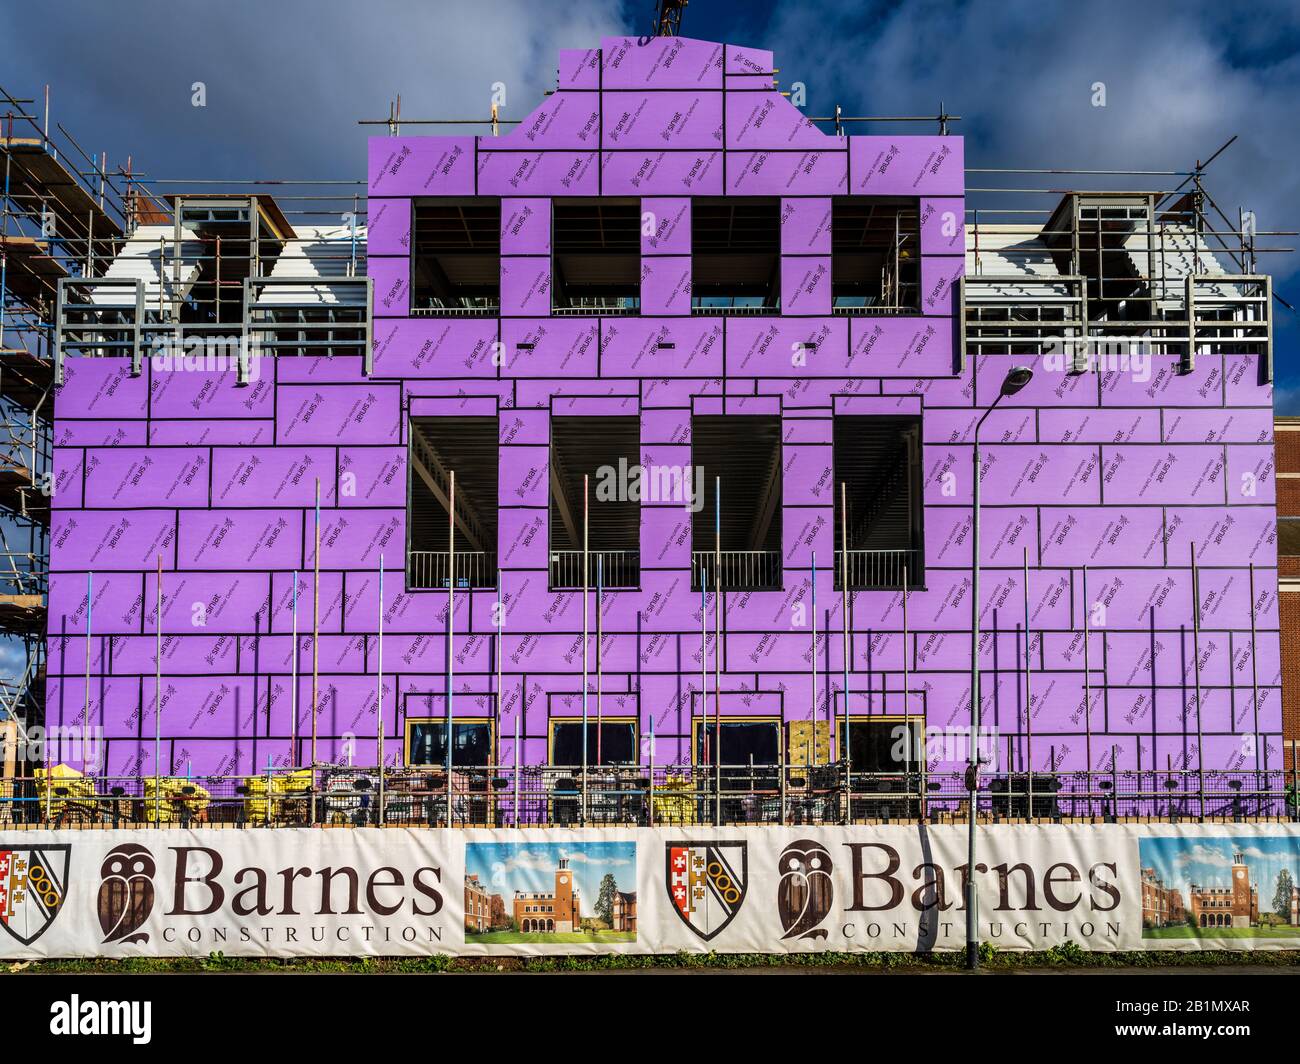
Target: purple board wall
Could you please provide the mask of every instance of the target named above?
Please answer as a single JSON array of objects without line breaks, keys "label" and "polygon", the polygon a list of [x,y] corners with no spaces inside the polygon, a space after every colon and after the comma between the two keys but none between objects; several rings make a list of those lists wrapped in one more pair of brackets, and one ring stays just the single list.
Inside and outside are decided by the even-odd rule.
[{"label": "purple board wall", "polygon": [[[506,602],[499,759],[511,763],[520,714],[526,762],[546,760],[550,719],[581,714],[581,593],[547,591],[547,461],[550,414],[639,413],[644,461],[689,464],[691,412],[780,413],[784,435],[783,590],[725,595],[721,712],[794,721],[844,712],[842,607],[827,570],[833,554],[830,450],[834,414],[907,413],[923,415],[926,585],[909,596],[907,638],[897,591],[852,594],[848,710],[855,715],[923,714],[931,734],[970,721],[971,430],[1013,360],[989,355],[957,371],[953,280],[963,272],[963,151],[960,137],[823,135],[771,87],[772,54],[686,39],[623,39],[562,56],[560,89],[505,137],[375,137],[369,144],[370,273],[375,279],[374,375],[365,378],[359,359],[285,360],[242,389],[229,374],[153,371],[132,379],[124,361],[70,359],[57,407],[48,698],[50,724],[103,728],[109,773],[152,772],[156,558],[164,566],[163,771],[244,772],[289,761],[292,573],[299,572],[300,631],[310,631],[314,480],[322,481],[320,757],[373,764],[378,710],[390,763],[402,761],[406,718],[444,714],[446,593],[403,590],[407,417],[497,414],[501,430],[499,546]],[[1201,552],[1200,717],[1206,768],[1253,768],[1255,716],[1270,766],[1281,764],[1271,394],[1252,355],[1199,356],[1194,374],[1177,375],[1172,357],[1155,357],[1149,382],[1121,373],[1066,375],[1040,359],[1033,382],[984,423],[982,712],[1017,769],[1027,757],[1022,562],[1029,558],[1033,767],[1084,768],[1089,694],[1092,767],[1197,767],[1191,543]],[[602,656],[606,713],[654,730],[658,763],[690,759],[691,714],[700,712],[700,598],[690,590],[689,516],[678,505],[643,505],[641,589],[606,594]],[[656,226],[643,240],[643,318],[549,318],[549,197],[600,194],[640,197]],[[784,305],[778,318],[692,318],[689,297],[691,195],[781,196]],[[478,194],[502,197],[502,316],[498,321],[410,317],[411,197]],[[922,216],[922,314],[912,317],[832,317],[826,283],[831,195],[917,196]],[[458,594],[454,620],[456,717],[494,717],[493,591]],[[299,732],[310,733],[311,638],[299,637]],[[375,697],[379,556],[385,570],[384,692]],[[817,557],[817,703],[813,705],[809,578]],[[95,573],[89,698],[85,690],[87,571]],[[1082,629],[1086,609],[1098,603],[1085,673]],[[961,767],[961,748],[931,760],[932,769]],[[791,346],[815,338],[817,351],[795,366]],[[708,597],[710,691],[715,607]],[[1251,562],[1258,654],[1252,654]]]}]

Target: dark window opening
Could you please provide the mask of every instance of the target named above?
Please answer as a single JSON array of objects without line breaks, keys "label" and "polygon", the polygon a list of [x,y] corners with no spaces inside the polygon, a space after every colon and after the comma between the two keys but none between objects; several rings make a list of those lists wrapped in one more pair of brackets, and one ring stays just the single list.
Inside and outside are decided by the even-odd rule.
[{"label": "dark window opening", "polygon": [[[692,462],[697,475],[692,479],[702,490],[703,500],[696,500],[692,523],[693,556],[692,575],[693,587],[712,590],[719,581],[723,589],[779,589],[782,585],[781,529],[782,455],[779,415],[699,415],[692,417]],[[717,521],[719,494],[721,519]]]},{"label": "dark window opening", "polygon": [[641,209],[639,200],[614,198],[553,200],[552,256],[553,263],[552,308],[556,314],[634,314],[640,311],[640,287]]},{"label": "dark window opening", "polygon": [[[919,770],[924,759],[922,722],[915,719],[852,719],[848,722],[850,739],[848,752],[853,773],[902,773]],[[841,717],[837,722],[838,749],[843,751],[845,722]]]},{"label": "dark window opening", "polygon": [[721,722],[721,742],[717,723],[713,720],[697,721],[695,732],[696,764],[721,767],[720,772],[723,791],[775,789],[779,787],[779,767],[781,755],[781,729],[779,721],[727,720]]},{"label": "dark window opening", "polygon": [[500,307],[500,237],[501,209],[499,200],[482,198],[415,200],[412,236],[412,313],[416,315],[446,315],[473,316],[498,314]]},{"label": "dark window opening", "polygon": [[[842,589],[846,568],[850,589],[887,589],[924,586],[920,417],[854,415],[835,417],[833,426],[835,587]],[[846,534],[848,551],[844,554]]]},{"label": "dark window opening", "polygon": [[1278,555],[1290,557],[1300,555],[1300,517],[1291,517],[1279,516],[1277,520],[1278,538]]},{"label": "dark window opening", "polygon": [[[853,819],[916,819],[921,813],[922,773],[924,769],[924,725],[920,719],[875,719],[851,718],[848,723],[849,733],[848,751],[852,781],[852,796],[850,814]],[[840,751],[844,750],[845,721],[841,718],[837,722],[836,731]]]},{"label": "dark window opening", "polygon": [[769,314],[778,312],[780,307],[780,200],[776,198],[737,197],[733,198],[697,198],[692,201],[692,307],[696,314]]},{"label": "dark window opening", "polygon": [[[586,728],[587,750],[587,764],[634,764],[637,760],[635,723],[631,721],[604,721],[599,724],[589,719]],[[552,764],[567,767],[581,766],[583,762],[583,722],[579,721],[552,721]]]},{"label": "dark window opening", "polygon": [[[552,416],[549,470],[550,528],[550,590],[601,586],[608,589],[635,588],[639,585],[640,478],[640,422],[637,416]],[[586,530],[586,551],[584,555],[584,526]],[[584,504],[584,475],[587,479]]]},{"label": "dark window opening", "polygon": [[[489,721],[452,721],[453,748],[451,752],[453,771],[458,767],[483,767],[493,764],[492,726]],[[446,720],[407,720],[408,736],[408,765],[446,765]]]},{"label": "dark window opening", "polygon": [[[407,526],[408,530],[407,589],[447,588],[454,567],[456,588],[486,588],[495,586],[498,496],[498,423],[495,417],[417,417],[410,420]],[[454,472],[455,521],[454,538],[448,514]]]},{"label": "dark window opening", "polygon": [[832,204],[832,302],[835,313],[888,314],[918,313],[920,309],[919,277],[920,249],[918,202],[912,199],[877,197],[835,197]]}]

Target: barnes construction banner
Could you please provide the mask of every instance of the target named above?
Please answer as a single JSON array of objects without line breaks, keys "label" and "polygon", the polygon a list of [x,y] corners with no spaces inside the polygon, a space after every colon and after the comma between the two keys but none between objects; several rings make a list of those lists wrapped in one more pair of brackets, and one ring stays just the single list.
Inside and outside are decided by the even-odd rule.
[{"label": "barnes construction banner", "polygon": [[[833,827],[496,831],[296,829],[0,832],[0,958],[246,955],[307,956],[503,954],[952,950],[963,947],[967,835],[964,826]],[[979,936],[999,949],[1035,950],[1071,942],[1086,950],[1300,947],[1300,825],[1019,825],[980,828],[976,866]]]}]

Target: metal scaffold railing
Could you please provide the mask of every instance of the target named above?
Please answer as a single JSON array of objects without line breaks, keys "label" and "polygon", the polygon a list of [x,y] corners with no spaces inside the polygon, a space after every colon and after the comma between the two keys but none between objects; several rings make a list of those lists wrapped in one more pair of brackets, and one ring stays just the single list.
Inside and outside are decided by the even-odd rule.
[{"label": "metal scaffold railing", "polygon": [[[1260,269],[1261,256],[1292,252],[1275,238],[1295,236],[1295,231],[1264,229],[1252,211],[1238,207],[1235,219],[1215,201],[1205,181],[1208,166],[1231,146],[1236,136],[1188,171],[1161,171],[981,168],[967,170],[965,246],[967,265],[958,300],[960,363],[964,368],[969,357],[993,354],[1036,355],[1054,350],[1063,354],[1066,372],[1117,369],[1131,354],[1176,356],[1178,373],[1192,372],[1198,354],[1260,354],[1267,379],[1272,379],[1273,303],[1289,308]],[[1060,177],[1087,179],[1089,191],[1061,191]]]},{"label": "metal scaffold railing", "polygon": [[[446,767],[435,764],[379,768],[321,764],[314,769],[273,767],[249,776],[90,776],[60,765],[27,779],[5,782],[0,790],[0,823],[9,828],[393,826],[531,828],[592,826],[793,825],[966,822],[971,801],[963,773],[912,766],[911,771],[859,772],[841,762],[821,765],[747,763],[740,765],[684,764],[580,765],[517,765]],[[1296,771],[1194,771],[1170,769],[1149,771],[984,773],[975,795],[980,822],[1104,823],[1134,821],[1220,823],[1300,821]]]}]

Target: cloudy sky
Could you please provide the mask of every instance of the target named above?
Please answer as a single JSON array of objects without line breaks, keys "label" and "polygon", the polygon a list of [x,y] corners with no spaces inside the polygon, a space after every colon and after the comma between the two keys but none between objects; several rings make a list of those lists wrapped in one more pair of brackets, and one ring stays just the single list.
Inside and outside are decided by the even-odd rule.
[{"label": "cloudy sky", "polygon": [[[1246,7],[1204,0],[1096,0],[1087,4],[1049,0],[798,0],[690,0],[683,27],[688,36],[773,48],[783,89],[804,83],[809,114],[882,114],[933,113],[941,99],[962,121],[970,167],[1186,170],[1235,134],[1240,138],[1209,170],[1208,188],[1230,218],[1242,207],[1256,212],[1260,230],[1300,230],[1300,146],[1293,113],[1300,94],[1300,4],[1262,0]],[[87,0],[42,4],[3,0],[8,40],[0,85],[15,96],[37,99],[50,84],[53,114],[86,148],[158,179],[364,179],[366,128],[357,119],[386,117],[390,100],[400,93],[407,117],[485,117],[494,82],[506,85],[505,117],[523,117],[554,84],[556,50],[593,46],[603,34],[648,32],[654,0],[223,0],[138,0],[127,18],[120,5]],[[1299,328],[1294,313],[1275,305],[1278,411],[1300,414]],[[1262,255],[1261,269],[1275,274],[1280,295],[1300,307],[1299,255]],[[1046,187],[1102,187],[1097,177],[1049,177]],[[194,83],[205,86],[206,107],[192,107]],[[1093,106],[1095,83],[1104,83],[1106,106]],[[998,179],[972,174],[972,187]],[[1265,241],[1290,248],[1293,237]]]},{"label": "cloudy sky", "polygon": [[[1211,166],[1208,188],[1230,219],[1240,207],[1255,211],[1260,229],[1300,229],[1300,148],[1292,115],[1300,90],[1300,4],[1268,0],[1243,7],[1204,0],[1096,0],[1087,4],[1032,0],[799,0],[690,0],[683,27],[688,36],[773,48],[783,89],[804,83],[809,113],[883,114],[932,113],[941,99],[961,117],[969,167],[1186,170],[1236,133],[1238,141]],[[505,117],[523,117],[553,83],[557,49],[595,45],[603,34],[647,32],[655,0],[282,0],[138,1],[130,18],[100,0],[63,0],[57,5],[15,4],[5,20],[22,46],[8,50],[0,84],[14,95],[39,99],[45,83],[52,84],[52,112],[89,151],[107,151],[114,167],[131,154],[135,169],[160,179],[363,178],[366,128],[357,119],[384,117],[397,93],[409,118],[486,116],[494,82],[506,85]],[[1300,414],[1300,372],[1292,356],[1300,337],[1295,314],[1278,306],[1278,406]],[[1300,306],[1296,255],[1263,255],[1283,297]],[[1050,186],[1100,187],[1101,178],[1042,178]],[[195,82],[205,84],[206,107],[191,106]],[[1097,82],[1105,85],[1105,107],[1093,106]],[[973,174],[973,187],[997,180]]]}]

